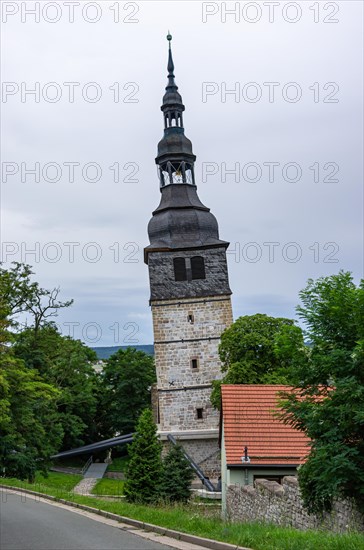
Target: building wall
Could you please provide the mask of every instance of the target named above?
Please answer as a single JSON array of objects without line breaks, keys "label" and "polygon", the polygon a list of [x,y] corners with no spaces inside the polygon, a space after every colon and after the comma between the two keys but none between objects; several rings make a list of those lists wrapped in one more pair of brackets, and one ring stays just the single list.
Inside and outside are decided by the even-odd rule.
[{"label": "building wall", "polygon": [[[179,439],[177,434],[176,436],[185,451],[201,469],[206,477],[216,482],[221,474],[221,455],[217,437],[202,438],[197,436],[195,439],[184,437]],[[163,454],[165,454],[171,444],[167,441],[163,441]]]},{"label": "building wall", "polygon": [[[153,395],[153,403],[160,436],[165,441],[168,433],[172,433],[182,444],[186,451],[208,476],[220,477],[220,457],[218,443],[219,412],[212,407],[210,400],[212,381],[222,377],[218,348],[222,332],[233,323],[225,245],[209,248],[156,252],[148,252],[148,265],[150,281],[154,337],[154,344],[157,379],[157,388]],[[192,279],[188,271],[188,281],[175,281],[173,260],[177,257],[190,258],[201,255],[204,259],[206,279]]]},{"label": "building wall", "polygon": [[[175,251],[154,252],[148,253],[148,263],[151,294],[151,300],[163,300],[201,296],[231,295],[231,291],[229,286],[226,256],[226,251],[225,247],[218,247],[216,248]],[[173,258],[178,257],[190,258],[194,256],[203,256],[205,264],[206,279],[201,279],[189,281],[175,281],[174,275]]]},{"label": "building wall", "polygon": [[227,469],[226,454],[225,444],[224,431],[224,426],[222,422],[221,446],[221,480],[222,502],[222,513],[223,517],[226,517],[226,510],[227,492],[227,488],[230,484],[230,470]]},{"label": "building wall", "polygon": [[281,485],[275,482],[261,479],[255,481],[255,486],[228,485],[226,495],[226,512],[225,517],[232,521],[239,522],[259,521],[284,526],[291,526],[298,529],[324,529],[336,532],[343,532],[353,530],[364,532],[364,516],[358,512],[351,501],[345,500],[334,502],[332,513],[325,513],[321,516],[309,515],[303,506],[299,490],[297,477],[284,477]]},{"label": "building wall", "polygon": [[[202,430],[211,429],[217,431],[219,420],[219,412],[213,408],[210,401],[211,389],[211,384],[206,387],[191,390],[165,391],[160,391],[159,396],[159,430],[165,432],[171,432],[175,433],[186,430]],[[202,409],[202,419],[197,418],[197,409]]]},{"label": "building wall", "polygon": [[253,486],[254,482],[254,476],[295,476],[297,472],[296,468],[289,468],[285,467],[279,468],[255,468],[251,465],[246,468],[229,469],[230,475],[229,480],[229,484],[239,486],[249,485]]},{"label": "building wall", "polygon": [[[230,485],[239,488],[249,486],[253,488],[254,484],[254,476],[295,476],[297,472],[296,468],[255,468],[251,465],[245,468],[233,468],[231,469],[227,467],[226,453],[224,433],[224,423],[222,423],[221,452],[221,479],[222,501],[222,513],[223,517],[227,517],[227,497]],[[242,450],[242,456],[244,451]]]},{"label": "building wall", "polygon": [[[153,324],[155,345],[155,357],[157,376],[157,386],[159,413],[159,429],[163,432],[174,430],[193,430],[218,429],[219,414],[210,404],[211,381],[221,378],[221,364],[218,354],[218,347],[222,331],[232,323],[232,312],[230,295],[218,297],[189,299],[156,301],[152,303]],[[203,409],[202,419],[197,419],[197,409]],[[197,369],[192,367],[191,359],[197,359],[198,363]],[[188,319],[188,315],[193,315],[193,324]]]},{"label": "building wall", "polygon": [[[169,300],[156,300],[151,303],[153,320],[155,357],[157,377],[157,386],[153,394],[153,402],[159,433],[163,440],[169,432],[180,440],[185,450],[201,468],[206,476],[216,480],[220,475],[220,455],[218,443],[219,412],[213,408],[210,399],[213,380],[221,379],[221,364],[218,353],[221,334],[233,322],[230,294],[216,296],[173,299]],[[197,359],[197,368],[192,368],[192,359]],[[202,418],[198,418],[198,409],[202,409]],[[193,437],[189,438],[188,433],[192,433]],[[192,314],[193,322],[189,320]]]}]

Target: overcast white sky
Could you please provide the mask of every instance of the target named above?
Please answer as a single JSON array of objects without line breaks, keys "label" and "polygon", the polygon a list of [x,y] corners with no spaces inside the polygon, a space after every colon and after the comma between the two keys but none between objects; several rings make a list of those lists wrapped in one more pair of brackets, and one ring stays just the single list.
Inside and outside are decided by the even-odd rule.
[{"label": "overcast white sky", "polygon": [[[149,344],[153,342],[147,266],[143,262],[143,247],[148,244],[147,223],[159,202],[160,192],[154,158],[163,127],[160,105],[166,84],[167,30],[172,32],[176,80],[185,103],[185,133],[192,141],[196,158],[196,178],[199,196],[218,218],[221,238],[231,243],[228,257],[234,316],[258,313],[294,318],[299,292],[309,279],[350,269],[358,282],[363,273],[363,85],[362,60],[363,2],[203,2],[193,1],[80,2],[2,2],[2,101],[1,105],[2,161],[2,260],[7,268],[13,260],[31,264],[42,287],[60,286],[63,299],[75,298],[74,305],[58,317],[59,326],[66,335],[74,322],[74,336],[91,345]],[[29,171],[37,166],[39,181]],[[38,97],[25,92],[39,88]],[[74,163],[74,180],[69,163]],[[236,168],[236,175],[224,172]]]}]

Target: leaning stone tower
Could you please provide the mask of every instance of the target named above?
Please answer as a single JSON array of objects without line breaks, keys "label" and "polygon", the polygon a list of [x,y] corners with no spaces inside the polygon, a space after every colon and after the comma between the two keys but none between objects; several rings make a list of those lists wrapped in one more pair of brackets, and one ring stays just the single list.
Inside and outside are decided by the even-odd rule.
[{"label": "leaning stone tower", "polygon": [[145,258],[149,271],[151,293],[150,298],[153,320],[155,359],[157,375],[157,384],[154,396],[154,411],[161,439],[166,440],[168,434],[172,434],[207,475],[215,477],[220,470],[218,442],[219,413],[211,407],[210,399],[212,381],[221,377],[218,347],[222,331],[232,323],[231,292],[229,285],[226,252],[229,243],[220,239],[216,218],[198,198],[194,172],[195,157],[190,140],[185,136],[183,122],[184,106],[175,81],[170,39],[168,34],[169,46],[168,69],[168,82],[163,100],[164,135],[158,146],[158,155],[155,160],[159,169],[161,200],[148,225],[150,244],[144,250]]}]

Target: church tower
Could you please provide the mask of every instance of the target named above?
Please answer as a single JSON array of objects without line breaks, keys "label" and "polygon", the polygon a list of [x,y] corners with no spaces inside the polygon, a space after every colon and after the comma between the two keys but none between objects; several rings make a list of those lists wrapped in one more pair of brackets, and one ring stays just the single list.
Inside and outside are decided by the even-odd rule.
[{"label": "church tower", "polygon": [[186,451],[208,476],[217,477],[220,470],[218,441],[219,413],[213,409],[210,400],[212,381],[221,377],[221,366],[218,354],[218,346],[222,331],[232,323],[231,292],[229,285],[226,252],[229,243],[220,239],[216,218],[198,197],[194,171],[195,156],[192,149],[192,142],[185,136],[183,120],[184,105],[175,80],[171,46],[172,36],[168,35],[169,44],[168,67],[168,83],[161,108],[164,122],[164,135],[158,145],[158,154],[155,160],[159,171],[161,200],[148,225],[148,231],[150,243],[144,250],[144,257],[149,269],[150,285],[150,304],[152,308],[157,385],[154,397],[154,409],[159,432],[162,442],[170,434],[180,441]]}]

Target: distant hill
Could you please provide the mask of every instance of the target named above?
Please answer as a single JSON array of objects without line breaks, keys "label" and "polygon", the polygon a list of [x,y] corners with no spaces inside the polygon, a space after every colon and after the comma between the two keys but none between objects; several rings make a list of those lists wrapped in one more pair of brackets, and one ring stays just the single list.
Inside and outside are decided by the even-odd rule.
[{"label": "distant hill", "polygon": [[128,347],[132,347],[139,351],[142,351],[150,355],[154,355],[154,345],[135,345],[133,346],[123,346],[101,347],[94,347],[90,348],[95,351],[97,355],[100,360],[104,359],[108,359],[109,357],[120,349],[127,349]]}]

